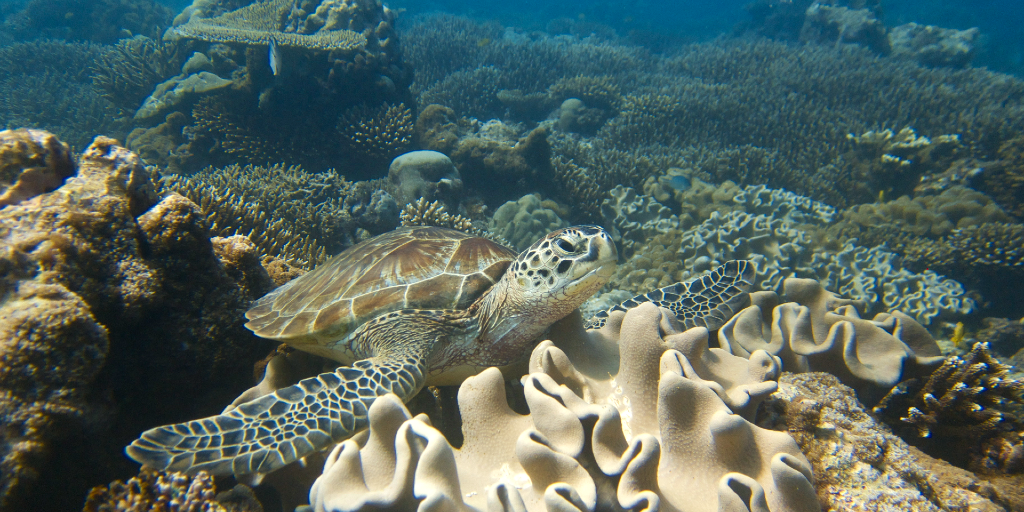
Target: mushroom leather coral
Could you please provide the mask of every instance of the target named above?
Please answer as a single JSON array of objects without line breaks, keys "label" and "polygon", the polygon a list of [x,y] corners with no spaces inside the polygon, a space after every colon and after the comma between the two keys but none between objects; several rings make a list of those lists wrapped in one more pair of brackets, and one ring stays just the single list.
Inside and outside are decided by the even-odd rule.
[{"label": "mushroom leather coral", "polygon": [[[389,395],[378,399],[369,409],[370,430],[335,447],[309,495],[314,510],[562,510],[795,511],[819,511],[808,462],[788,435],[760,428],[747,421],[757,404],[777,388],[779,361],[760,350],[747,360],[707,347],[708,330],[698,327],[681,333],[670,313],[647,303],[625,313],[616,311],[604,327],[568,344],[565,352],[547,340],[533,350],[528,373],[522,380],[530,415],[521,415],[508,408],[502,374],[494,367],[464,381],[458,399],[463,421],[464,444],[454,450],[423,414],[412,418],[399,400]],[[583,375],[571,361],[580,349],[603,353],[617,340],[620,358],[604,358],[604,378]]]},{"label": "mushroom leather coral", "polygon": [[938,346],[924,327],[908,316],[897,311],[879,314],[872,320],[860,318],[865,302],[840,298],[826,290],[815,280],[791,278],[784,281],[784,296],[788,302],[780,304],[779,297],[773,292],[756,292],[751,299],[753,304],[736,315],[719,331],[719,344],[732,354],[741,356],[761,350],[780,358],[784,370],[796,373],[819,371],[831,373],[857,391],[859,398],[866,403],[876,401],[893,386],[904,379],[927,375],[944,361]]}]

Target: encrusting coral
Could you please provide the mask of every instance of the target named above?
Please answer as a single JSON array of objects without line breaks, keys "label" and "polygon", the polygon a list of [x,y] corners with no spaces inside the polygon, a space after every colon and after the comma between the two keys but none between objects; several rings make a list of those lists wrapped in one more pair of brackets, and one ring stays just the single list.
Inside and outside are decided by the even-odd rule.
[{"label": "encrusting coral", "polygon": [[252,335],[241,326],[245,305],[272,287],[255,246],[243,237],[212,240],[202,210],[177,193],[160,198],[139,158],[107,137],[99,137],[77,160],[76,172],[57,189],[0,209],[0,237],[3,299],[0,303],[1,417],[0,464],[4,476],[0,499],[0,508],[66,510],[78,505],[90,482],[111,480],[111,473],[128,470],[123,458],[109,444],[122,444],[119,433],[139,430],[141,424],[221,402],[220,395],[248,379],[254,359]]},{"label": "encrusting coral", "polygon": [[40,194],[52,191],[61,186],[65,179],[73,175],[76,169],[74,158],[69,147],[51,134],[40,130],[26,129],[0,131],[0,208],[27,200]]},{"label": "encrusting coral", "polygon": [[686,511],[819,510],[807,461],[787,434],[761,429],[749,422],[755,409],[777,386],[778,362],[761,351],[748,361],[708,347],[706,328],[678,332],[674,316],[648,303],[626,313],[616,312],[606,326],[586,340],[563,340],[565,350],[545,341],[535,348],[523,383],[529,415],[516,414],[507,404],[504,377],[494,368],[466,380],[458,392],[465,441],[455,450],[423,415],[412,417],[396,398],[382,397],[370,407],[370,431],[335,447],[310,493],[310,503],[316,511],[367,510],[382,507],[417,508],[421,510],[595,510],[624,508],[663,509]]}]

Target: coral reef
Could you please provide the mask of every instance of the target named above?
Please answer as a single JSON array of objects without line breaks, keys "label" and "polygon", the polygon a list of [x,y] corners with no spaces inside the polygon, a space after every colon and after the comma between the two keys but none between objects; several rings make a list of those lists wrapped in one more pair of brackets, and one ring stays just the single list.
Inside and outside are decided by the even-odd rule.
[{"label": "coral reef", "polygon": [[141,106],[142,102],[153,90],[157,84],[179,73],[184,60],[182,48],[174,43],[161,42],[142,36],[119,40],[114,46],[98,55],[93,70],[93,83],[103,97],[115,104],[123,113],[133,113]]},{"label": "coral reef", "polygon": [[392,196],[371,182],[350,183],[334,171],[311,173],[296,167],[274,166],[266,167],[234,165],[218,169],[208,169],[191,176],[170,175],[162,181],[166,190],[178,192],[198,204],[209,219],[211,232],[219,236],[248,235],[264,255],[283,257],[295,265],[308,269],[372,233],[380,233],[394,228],[398,223],[399,208]]},{"label": "coral reef", "polygon": [[48,38],[111,44],[127,36],[140,35],[158,39],[170,22],[173,15],[170,8],[155,0],[29,0],[22,11],[12,16],[15,20],[9,20],[6,28],[11,29],[21,39]]},{"label": "coral reef", "polygon": [[932,139],[918,135],[912,128],[906,127],[897,132],[887,129],[879,131],[868,131],[860,135],[848,134],[848,139],[854,143],[853,151],[846,156],[857,172],[868,185],[871,191],[878,193],[883,192],[892,196],[897,196],[911,192],[918,183],[923,174],[946,169],[962,147],[958,135],[941,135]]},{"label": "coral reef", "polygon": [[392,194],[400,204],[410,204],[422,198],[427,201],[441,200],[449,210],[457,211],[463,187],[460,173],[451,160],[442,153],[434,151],[414,151],[402,155],[394,159],[389,166],[388,179],[388,187]]},{"label": "coral reef", "polygon": [[471,221],[458,214],[453,215],[445,211],[445,206],[439,201],[428,202],[426,198],[421,197],[403,208],[400,214],[401,226],[433,226],[444,227],[466,231],[470,231],[474,229]]},{"label": "coral reef", "polygon": [[504,123],[496,119],[483,123],[467,118],[453,119],[454,111],[446,107],[431,105],[425,108],[417,120],[415,129],[420,146],[426,149],[447,154],[455,164],[467,188],[473,188],[491,202],[501,202],[516,198],[515,194],[535,190],[548,181],[551,167],[551,149],[547,140],[548,130],[541,125],[525,133],[521,127]]},{"label": "coral reef", "polygon": [[847,7],[831,5],[815,2],[807,8],[804,14],[804,22],[800,32],[800,41],[839,46],[844,43],[861,45],[881,54],[889,53],[890,45],[886,35],[886,28],[870,9],[851,9]]},{"label": "coral reef", "polygon": [[110,473],[128,469],[117,447],[144,425],[216,404],[247,378],[251,363],[260,356],[252,350],[256,339],[242,327],[242,314],[248,303],[272,287],[254,246],[244,238],[212,241],[200,208],[177,194],[159,198],[139,158],[106,137],[100,137],[78,159],[77,173],[56,190],[0,210],[0,242],[3,246],[4,329],[3,422],[2,464],[5,477],[1,508],[7,509],[32,508],[59,510],[79,506],[90,482],[112,480]]},{"label": "coral reef", "polygon": [[751,295],[751,306],[741,311],[719,330],[719,344],[727,352],[743,356],[761,349],[781,359],[784,370],[796,373],[822,371],[830,373],[855,390],[863,403],[874,404],[893,386],[903,380],[927,375],[944,361],[939,347],[924,328],[910,317],[897,311],[877,315],[871,320],[862,318],[865,303],[841,298],[825,289],[816,281],[808,279],[786,279],[784,287],[784,304],[774,292],[758,292]]},{"label": "coral reef", "polygon": [[212,477],[204,471],[190,477],[180,473],[165,473],[144,468],[139,475],[130,479],[126,482],[116,481],[105,487],[93,488],[86,499],[83,512],[140,512],[144,511],[221,512],[228,512],[215,500],[215,488]]},{"label": "coral reef", "polygon": [[0,131],[0,208],[21,202],[41,194],[54,190],[62,185],[65,179],[75,174],[75,163],[69,147],[52,134],[39,130],[22,129]]},{"label": "coral reef", "polygon": [[927,452],[964,465],[972,452],[997,434],[1008,431],[1023,431],[1024,425],[1020,418],[1011,413],[1010,405],[1024,403],[1024,382],[1007,377],[1011,366],[1002,364],[990,354],[986,344],[977,342],[965,357],[954,356],[949,358],[929,376],[904,380],[895,387],[872,410],[890,424],[912,444],[919,446]]},{"label": "coral reef", "polygon": [[641,507],[686,510],[819,510],[807,463],[786,434],[760,429],[748,421],[758,403],[776,389],[777,363],[762,352],[749,362],[708,348],[705,328],[678,332],[672,316],[649,304],[626,313],[616,312],[611,322],[590,342],[620,353],[617,363],[599,360],[586,344],[561,350],[548,341],[537,346],[530,360],[530,374],[522,379],[528,416],[509,409],[502,375],[493,368],[465,381],[458,392],[464,439],[458,450],[451,447],[425,416],[412,417],[393,397],[381,397],[370,407],[370,433],[336,446],[309,495],[314,510],[361,510],[377,507],[449,506],[458,509],[541,510],[554,507],[586,510]]},{"label": "coral reef", "polygon": [[125,129],[113,104],[99,95],[93,88],[90,71],[103,53],[102,47],[95,44],[54,41],[32,41],[15,43],[0,48],[0,128],[32,127],[52,132],[76,150],[80,150],[89,144],[96,134],[120,135]]},{"label": "coral reef", "polygon": [[926,66],[945,66],[957,68],[967,67],[975,56],[976,42],[980,31],[976,28],[962,30],[952,29],[914,23],[908,23],[894,27],[889,31],[888,38],[893,57],[910,59]]},{"label": "coral reef", "polygon": [[926,455],[908,445],[872,416],[857,399],[852,390],[827,373],[783,374],[779,380],[779,390],[764,403],[756,424],[763,427],[785,431],[794,438],[814,469],[816,491],[824,510],[862,510],[936,512],[953,510],[995,512],[1021,509],[1024,500],[1019,491],[1019,480],[987,480]]},{"label": "coral reef", "polygon": [[1024,136],[1017,136],[1001,144],[998,153],[999,160],[998,165],[985,168],[979,180],[978,188],[989,195],[1005,210],[1019,221],[1024,221],[1024,176]]},{"label": "coral reef", "polygon": [[237,43],[249,45],[268,45],[272,42],[282,46],[296,47],[317,50],[330,50],[351,51],[358,50],[367,45],[367,39],[361,33],[346,29],[330,29],[319,32],[320,27],[301,33],[283,31],[283,22],[292,11],[295,4],[294,0],[269,0],[250,4],[239,9],[212,17],[206,18],[193,14],[187,23],[173,27],[172,33],[182,37],[218,43]]},{"label": "coral reef", "polygon": [[374,162],[388,161],[409,149],[413,141],[413,132],[412,111],[402,103],[395,105],[384,104],[376,107],[361,105],[349,108],[339,117],[338,128],[343,144],[361,157]]},{"label": "coral reef", "polygon": [[489,230],[508,241],[511,247],[519,251],[524,250],[547,234],[555,230],[569,226],[568,222],[560,218],[550,201],[545,201],[535,194],[528,194],[515,201],[509,201],[496,209],[489,225]]},{"label": "coral reef", "polygon": [[657,234],[665,234],[679,225],[679,218],[672,211],[649,196],[637,194],[634,189],[618,185],[606,194],[611,197],[601,203],[601,211],[606,225],[610,227],[613,238],[622,250],[622,256],[626,258],[632,257],[636,248]]}]

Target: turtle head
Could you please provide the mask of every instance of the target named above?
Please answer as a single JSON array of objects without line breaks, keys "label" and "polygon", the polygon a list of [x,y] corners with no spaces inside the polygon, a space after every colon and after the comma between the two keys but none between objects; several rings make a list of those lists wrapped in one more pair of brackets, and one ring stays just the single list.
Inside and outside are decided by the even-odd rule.
[{"label": "turtle head", "polygon": [[566,228],[551,233],[539,240],[517,257],[508,270],[508,276],[527,301],[540,300],[557,304],[556,310],[565,310],[565,315],[572,311],[608,282],[614,272],[617,259],[617,251],[609,233],[599,226],[584,225]]}]

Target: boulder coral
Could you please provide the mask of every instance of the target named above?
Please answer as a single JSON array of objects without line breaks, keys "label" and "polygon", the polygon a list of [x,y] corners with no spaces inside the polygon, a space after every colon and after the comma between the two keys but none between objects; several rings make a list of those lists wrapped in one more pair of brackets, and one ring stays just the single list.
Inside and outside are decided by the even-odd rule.
[{"label": "boulder coral", "polygon": [[235,394],[232,389],[246,382],[259,351],[256,339],[242,327],[242,313],[249,301],[268,291],[272,286],[254,245],[243,237],[213,240],[200,207],[176,193],[161,198],[138,157],[109,138],[100,137],[78,158],[74,173],[57,189],[0,209],[0,260],[2,296],[0,303],[0,368],[0,464],[4,476],[0,497],[0,509],[68,509],[78,505],[89,485],[108,480],[129,467],[113,446],[123,444],[122,434],[171,417],[185,416],[226,399],[217,393]]},{"label": "boulder coral", "polygon": [[[759,428],[750,422],[754,409],[777,388],[778,360],[761,351],[746,360],[707,347],[708,331],[700,327],[680,333],[671,313],[645,304],[627,313],[615,312],[607,325],[586,339],[567,340],[563,351],[548,340],[535,347],[523,384],[529,415],[516,414],[506,402],[504,379],[497,369],[489,369],[463,383],[458,393],[465,441],[455,450],[424,415],[414,417],[391,395],[377,400],[370,409],[370,431],[335,447],[310,493],[311,506],[318,511],[363,510],[394,508],[429,510],[591,510],[620,509],[699,511],[819,511],[808,463],[788,434]],[[614,350],[620,357],[594,359],[594,352]]]}]

